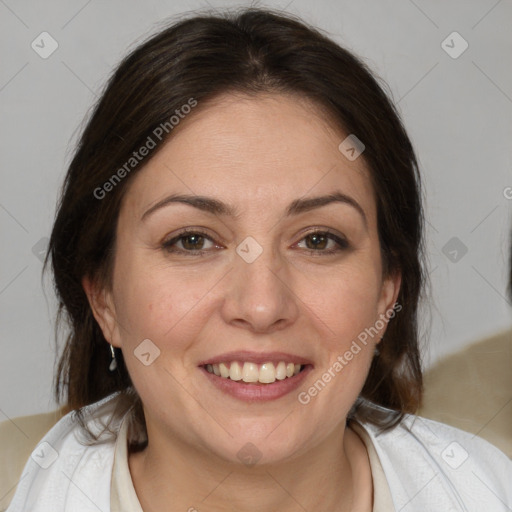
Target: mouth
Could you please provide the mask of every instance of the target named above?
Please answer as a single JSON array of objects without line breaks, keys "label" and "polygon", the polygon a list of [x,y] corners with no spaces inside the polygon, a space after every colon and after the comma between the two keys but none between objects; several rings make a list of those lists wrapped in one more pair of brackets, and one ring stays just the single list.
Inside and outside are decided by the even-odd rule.
[{"label": "mouth", "polygon": [[292,392],[303,382],[307,375],[313,368],[313,364],[309,361],[299,357],[284,353],[258,354],[247,352],[237,352],[218,357],[201,363],[199,368],[211,384],[217,389],[238,399],[250,402],[272,400],[282,397]]},{"label": "mouth", "polygon": [[293,362],[280,361],[276,364],[272,362],[267,362],[260,364],[249,362],[229,361],[231,362],[223,362],[216,364],[207,364],[202,366],[207,372],[221,378],[241,383],[266,385],[292,378],[305,369],[307,365],[293,363]]}]

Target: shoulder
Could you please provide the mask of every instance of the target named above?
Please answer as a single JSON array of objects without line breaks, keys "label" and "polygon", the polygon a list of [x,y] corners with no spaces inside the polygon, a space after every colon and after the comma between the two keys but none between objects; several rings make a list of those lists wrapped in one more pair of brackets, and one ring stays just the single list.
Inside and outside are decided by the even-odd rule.
[{"label": "shoulder", "polygon": [[395,490],[397,508],[405,511],[419,508],[407,508],[407,504],[424,500],[425,504],[431,503],[425,510],[431,510],[432,504],[448,509],[459,510],[462,502],[468,511],[490,510],[494,511],[507,510],[512,506],[512,460],[492,444],[476,436],[451,426],[417,416],[407,415],[400,424],[391,430],[381,433],[377,427],[367,424],[363,425],[371,437],[391,487]]},{"label": "shoulder", "polygon": [[[98,499],[104,501],[109,492],[109,479],[104,477],[112,466],[113,450],[120,420],[124,416],[117,414],[122,412],[119,393],[115,393],[95,403],[81,408],[82,423],[74,410],[62,416],[62,411],[48,414],[16,418],[8,426],[4,421],[0,434],[1,455],[0,472],[0,484],[6,495],[2,500],[0,510],[5,510],[8,504],[13,511],[23,511],[29,509],[35,511],[59,510],[68,502],[75,504],[70,510],[84,510],[77,505],[84,499],[84,495],[98,495]],[[74,475],[72,485],[68,475]],[[86,425],[87,433],[81,426]]]},{"label": "shoulder", "polygon": [[64,407],[52,412],[18,417],[0,422],[0,487],[2,494],[0,501],[0,510],[5,510],[13,496],[24,467],[30,455],[38,443],[45,435],[65,414]]}]

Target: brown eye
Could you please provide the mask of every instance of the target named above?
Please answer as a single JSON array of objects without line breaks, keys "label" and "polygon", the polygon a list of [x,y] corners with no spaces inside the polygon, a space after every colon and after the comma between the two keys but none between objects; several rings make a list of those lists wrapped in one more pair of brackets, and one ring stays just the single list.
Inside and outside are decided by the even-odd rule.
[{"label": "brown eye", "polygon": [[305,248],[310,252],[327,253],[327,254],[337,252],[342,250],[348,248],[348,242],[342,238],[330,232],[318,231],[307,235],[299,242],[299,246],[304,240],[305,244]]},{"label": "brown eye", "polygon": [[320,234],[314,233],[316,234],[309,235],[305,237],[307,249],[325,249],[329,240],[327,236]]},{"label": "brown eye", "polygon": [[205,239],[202,235],[196,234],[192,234],[181,237],[181,242],[184,249],[189,250],[199,250],[203,249],[203,244],[204,246]]},{"label": "brown eye", "polygon": [[168,252],[187,253],[195,254],[203,252],[208,252],[213,248],[217,247],[211,238],[204,233],[193,231],[188,232],[183,232],[179,235],[162,243],[162,248]]}]

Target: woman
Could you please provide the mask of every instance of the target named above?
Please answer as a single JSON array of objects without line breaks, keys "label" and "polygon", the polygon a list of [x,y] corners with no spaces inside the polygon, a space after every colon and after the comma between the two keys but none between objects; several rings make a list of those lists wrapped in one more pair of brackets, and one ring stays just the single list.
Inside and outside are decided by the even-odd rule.
[{"label": "woman", "polygon": [[423,282],[420,184],[414,151],[395,110],[376,80],[359,60],[315,30],[290,17],[251,8],[236,15],[191,17],[162,31],[128,55],[113,75],[86,127],[69,169],[49,246],[56,289],[71,328],[56,380],[56,393],[72,411],[55,425],[31,455],[8,511],[54,511],[269,510],[350,511],[509,510],[512,505],[512,462],[494,447],[457,429],[413,416],[421,399],[422,383],[417,331],[417,305]]}]

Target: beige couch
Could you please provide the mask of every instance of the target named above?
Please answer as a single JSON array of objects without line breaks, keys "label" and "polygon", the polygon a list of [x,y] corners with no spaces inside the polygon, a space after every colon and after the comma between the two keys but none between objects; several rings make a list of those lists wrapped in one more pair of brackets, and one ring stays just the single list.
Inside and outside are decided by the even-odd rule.
[{"label": "beige couch", "polygon": [[[474,344],[462,351],[442,361],[425,375],[425,399],[419,415],[446,423],[483,437],[498,447],[512,458],[512,330]],[[65,413],[64,408],[51,413],[20,417],[0,423],[0,511],[4,511],[12,498],[26,461],[40,440],[46,433]]]},{"label": "beige couch", "polygon": [[5,511],[14,494],[15,490],[25,464],[40,440],[65,413],[65,408],[49,413],[19,417],[0,423],[0,511]]},{"label": "beige couch", "polygon": [[418,414],[425,417],[449,424],[488,440],[512,458],[512,329],[503,333],[478,342],[440,362],[425,375],[425,388],[424,403]]}]

